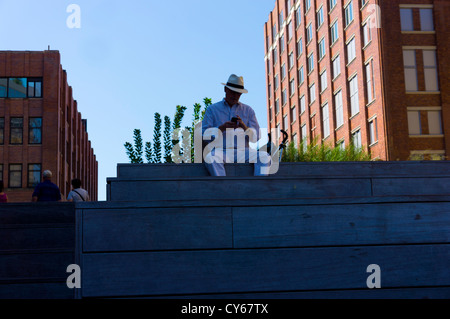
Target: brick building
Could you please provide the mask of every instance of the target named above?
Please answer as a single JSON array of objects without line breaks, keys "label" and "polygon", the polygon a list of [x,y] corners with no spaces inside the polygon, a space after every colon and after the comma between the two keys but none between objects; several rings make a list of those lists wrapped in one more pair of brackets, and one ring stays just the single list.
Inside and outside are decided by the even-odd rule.
[{"label": "brick building", "polygon": [[89,140],[87,130],[87,122],[83,119],[77,109],[77,104],[72,95],[72,88],[68,85],[66,71],[62,69],[59,51],[34,51],[0,51],[0,178],[3,182],[10,202],[29,202],[35,185],[42,180],[43,171],[49,169],[53,174],[53,182],[58,185],[64,199],[71,190],[71,179],[80,178],[83,182],[83,187],[88,190],[92,200],[97,200],[98,192],[98,164]]},{"label": "brick building", "polygon": [[429,159],[449,159],[450,149],[450,66],[450,0],[276,0],[275,8],[270,14],[264,29],[268,112],[269,128],[278,127],[287,131],[292,141],[298,144],[303,140],[310,144],[315,139],[320,143],[345,146],[352,142],[368,151],[373,159],[390,160]]}]

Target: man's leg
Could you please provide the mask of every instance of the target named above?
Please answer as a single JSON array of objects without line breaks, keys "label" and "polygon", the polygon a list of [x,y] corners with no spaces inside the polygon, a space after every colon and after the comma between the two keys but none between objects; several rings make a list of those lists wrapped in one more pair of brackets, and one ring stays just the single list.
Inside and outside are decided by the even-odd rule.
[{"label": "man's leg", "polygon": [[268,176],[269,174],[271,163],[271,158],[267,152],[260,152],[254,149],[246,149],[237,151],[237,163],[254,163],[254,176]]},{"label": "man's leg", "polygon": [[210,153],[206,155],[204,160],[205,164],[206,167],[211,176],[226,176],[226,173],[224,165],[224,150],[219,149],[215,148]]}]

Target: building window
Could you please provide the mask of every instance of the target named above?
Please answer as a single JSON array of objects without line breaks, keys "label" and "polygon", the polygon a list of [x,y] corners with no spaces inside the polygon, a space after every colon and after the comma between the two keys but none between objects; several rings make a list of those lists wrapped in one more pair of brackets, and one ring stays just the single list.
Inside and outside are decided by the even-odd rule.
[{"label": "building window", "polygon": [[307,26],[306,33],[306,42],[307,44],[312,40],[313,36],[312,23],[311,23]]},{"label": "building window", "polygon": [[443,134],[442,125],[441,115],[441,111],[428,111],[428,120],[429,134],[432,135],[441,135]]},{"label": "building window", "polygon": [[356,115],[359,111],[359,105],[358,86],[358,77],[356,76],[349,81],[350,92],[350,96],[351,112],[352,116]]},{"label": "building window", "polygon": [[311,5],[311,0],[305,0],[305,12],[306,12],[310,9]]},{"label": "building window", "polygon": [[320,7],[320,8],[317,13],[317,22],[318,28],[322,25],[324,21],[323,8],[324,7]]},{"label": "building window", "polygon": [[28,167],[28,188],[34,188],[38,184],[40,183],[41,173],[41,164],[29,164]]},{"label": "building window", "polygon": [[278,78],[278,74],[276,74],[274,78],[274,90],[276,91],[278,89],[279,83]]},{"label": "building window", "polygon": [[362,148],[361,132],[359,129],[352,134],[352,140],[354,147],[358,149]]},{"label": "building window", "polygon": [[341,71],[340,64],[340,55],[337,55],[335,59],[333,61],[333,79],[340,75]]},{"label": "building window", "polygon": [[416,55],[415,50],[403,50],[404,65],[405,81],[406,91],[417,91],[418,89],[417,69],[416,66]]},{"label": "building window", "polygon": [[373,60],[369,60],[371,61],[365,66],[366,76],[366,87],[367,99],[368,103],[372,102],[375,98],[375,91],[373,65]]},{"label": "building window", "polygon": [[288,37],[288,42],[292,39],[293,35],[293,27],[292,22],[293,21],[289,22],[287,27]]},{"label": "building window", "polygon": [[295,90],[295,79],[291,79],[290,82],[290,96],[293,96],[294,95],[296,91]]},{"label": "building window", "polygon": [[287,10],[288,16],[290,11],[292,7],[291,1],[293,0],[289,0],[285,1],[287,2]]},{"label": "building window", "polygon": [[281,81],[283,81],[285,79],[286,75],[286,67],[284,63],[281,68]]},{"label": "building window", "polygon": [[321,93],[322,92],[327,89],[327,70],[324,70],[320,76],[320,80],[321,86],[320,84],[321,89]]},{"label": "building window", "polygon": [[292,140],[296,149],[298,146],[298,137],[296,133],[295,132],[292,136]]},{"label": "building window", "polygon": [[30,118],[29,121],[29,144],[41,144],[42,142],[42,118]]},{"label": "building window", "polygon": [[345,26],[347,27],[353,20],[353,4],[351,0],[350,2],[345,9]]},{"label": "building window", "polygon": [[275,66],[277,64],[278,58],[278,53],[277,46],[275,46],[273,50],[273,65]]},{"label": "building window", "polygon": [[302,20],[301,17],[301,10],[299,6],[298,9],[296,11],[296,27],[300,26]]},{"label": "building window", "polygon": [[279,99],[276,99],[275,104],[275,114],[278,114],[280,110],[279,103]]},{"label": "building window", "polygon": [[356,57],[356,51],[355,42],[355,38],[354,38],[348,42],[347,46],[347,50],[348,64],[350,64]]},{"label": "building window", "polygon": [[299,39],[297,43],[297,50],[298,58],[303,52],[303,48],[302,39]]},{"label": "building window", "polygon": [[0,181],[3,181],[3,164],[0,164]]},{"label": "building window", "polygon": [[31,98],[41,98],[42,96],[42,79],[28,79],[28,97]]},{"label": "building window", "polygon": [[285,38],[284,33],[280,38],[280,54],[284,52],[285,48]]},{"label": "building window", "polygon": [[289,129],[288,117],[286,114],[283,118],[283,127],[285,131],[288,131]]},{"label": "building window", "polygon": [[4,143],[4,130],[5,122],[5,118],[0,118],[0,145],[3,145]]},{"label": "building window", "polygon": [[368,45],[371,41],[372,40],[371,25],[370,19],[368,19],[366,23],[363,26],[363,35],[364,47]]},{"label": "building window", "polygon": [[319,43],[319,61],[324,57],[326,53],[325,46],[325,38],[323,38]]},{"label": "building window", "polygon": [[306,124],[305,124],[301,126],[301,139],[303,146],[303,152],[306,152],[307,148],[308,140]]},{"label": "building window", "polygon": [[342,91],[339,91],[335,96],[336,122],[336,128],[338,128],[344,124],[343,104],[342,95]]},{"label": "building window", "polygon": [[336,21],[331,27],[331,43],[333,44],[337,41],[339,37],[338,32],[338,21]]},{"label": "building window", "polygon": [[287,93],[285,88],[282,92],[282,105],[284,106],[287,102]]},{"label": "building window", "polygon": [[299,81],[299,85],[301,85],[304,81],[304,68],[302,65],[298,72]]},{"label": "building window", "polygon": [[414,29],[413,17],[413,13],[412,8],[401,8],[400,10],[401,26],[401,30],[404,31],[413,31]]},{"label": "building window", "polygon": [[436,51],[432,50],[423,50],[424,73],[425,79],[425,87],[426,91],[439,91],[438,78],[437,64],[436,57]]},{"label": "building window", "polygon": [[312,53],[308,58],[308,74],[312,72],[314,69],[314,54]]},{"label": "building window", "polygon": [[27,96],[27,79],[25,78],[9,78],[8,89],[8,97],[11,98],[26,98]]},{"label": "building window", "polygon": [[371,145],[375,144],[378,140],[378,130],[377,123],[377,119],[375,116],[375,118],[369,121],[369,137],[370,145]]},{"label": "building window", "polygon": [[10,144],[23,144],[23,118],[11,118],[10,121]]},{"label": "building window", "polygon": [[332,9],[333,9],[337,3],[337,0],[330,0],[330,12],[331,10]]},{"label": "building window", "polygon": [[9,188],[21,188],[22,186],[22,164],[10,164],[9,167]]},{"label": "building window", "polygon": [[315,83],[313,83],[310,87],[309,89],[310,103],[311,105],[316,99],[316,92]]},{"label": "building window", "polygon": [[297,113],[296,106],[293,106],[291,109],[291,120],[293,124],[296,121],[297,117]]},{"label": "building window", "polygon": [[303,114],[306,110],[305,96],[302,96],[299,101],[300,107],[300,114]]},{"label": "building window", "polygon": [[344,149],[345,151],[345,141],[344,139],[339,141],[336,143],[336,144],[339,149],[343,151]]},{"label": "building window", "polygon": [[322,110],[323,132],[323,138],[327,138],[330,134],[330,129],[329,116],[329,112],[328,103],[327,103],[323,106]]},{"label": "building window", "polygon": [[272,34],[273,40],[275,40],[277,33],[278,35],[277,28],[276,23],[275,23],[272,28]]},{"label": "building window", "polygon": [[408,121],[409,135],[422,135],[420,112],[421,111],[408,111]]},{"label": "building window", "polygon": [[6,78],[0,78],[0,98],[5,98],[9,95],[7,95],[8,83],[8,79]]},{"label": "building window", "polygon": [[289,65],[289,70],[293,68],[292,67],[294,66],[294,58],[293,53],[292,51],[289,55],[288,61]]},{"label": "building window", "polygon": [[280,30],[281,30],[284,19],[283,9],[279,14],[279,22]]},{"label": "building window", "polygon": [[433,9],[420,9],[420,17],[421,27],[421,31],[434,31],[434,24],[433,13]]}]

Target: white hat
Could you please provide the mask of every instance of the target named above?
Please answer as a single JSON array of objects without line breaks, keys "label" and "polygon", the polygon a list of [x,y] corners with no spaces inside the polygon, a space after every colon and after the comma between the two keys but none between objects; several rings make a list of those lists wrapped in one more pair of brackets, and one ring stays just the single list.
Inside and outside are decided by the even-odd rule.
[{"label": "white hat", "polygon": [[225,87],[229,88],[229,89],[239,93],[248,93],[248,92],[244,87],[244,81],[243,77],[238,77],[237,75],[233,74],[229,77],[227,84],[223,83],[221,84],[226,86]]}]

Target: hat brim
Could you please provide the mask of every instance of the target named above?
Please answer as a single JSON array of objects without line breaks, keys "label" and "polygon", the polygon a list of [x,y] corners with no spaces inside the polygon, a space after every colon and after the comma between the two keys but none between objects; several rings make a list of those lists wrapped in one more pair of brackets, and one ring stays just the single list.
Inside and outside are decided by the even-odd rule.
[{"label": "hat brim", "polygon": [[243,94],[244,94],[248,93],[248,90],[244,89],[240,89],[228,86],[228,85],[224,83],[220,83],[229,89],[236,92]]}]

